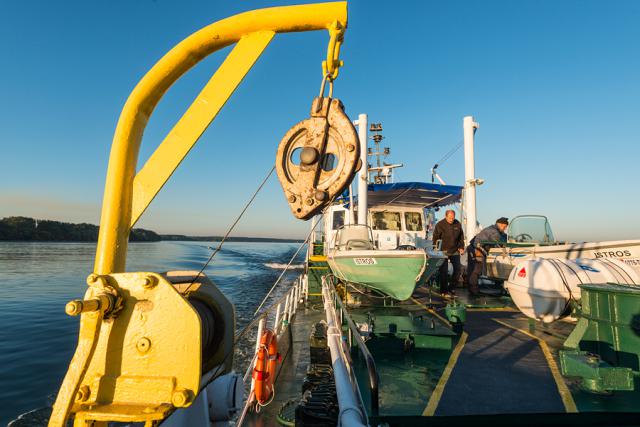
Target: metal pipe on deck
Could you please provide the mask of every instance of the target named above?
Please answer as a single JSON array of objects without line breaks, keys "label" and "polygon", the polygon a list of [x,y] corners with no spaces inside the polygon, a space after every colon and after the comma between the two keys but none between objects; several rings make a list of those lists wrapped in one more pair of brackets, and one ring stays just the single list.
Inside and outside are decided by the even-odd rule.
[{"label": "metal pipe on deck", "polygon": [[341,326],[336,319],[335,308],[332,297],[326,284],[324,284],[322,289],[326,318],[328,326],[327,333],[327,340],[330,351],[338,401],[340,411],[339,416],[338,425],[352,427],[367,426],[366,418],[350,381],[350,375],[345,362],[346,357],[342,352],[342,339]]}]

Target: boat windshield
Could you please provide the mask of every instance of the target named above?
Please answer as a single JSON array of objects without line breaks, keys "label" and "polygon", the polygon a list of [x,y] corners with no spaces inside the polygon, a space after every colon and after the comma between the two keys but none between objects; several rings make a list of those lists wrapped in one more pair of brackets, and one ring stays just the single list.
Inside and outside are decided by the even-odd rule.
[{"label": "boat windshield", "polygon": [[345,222],[345,211],[341,210],[339,211],[334,211],[333,214],[332,228],[333,230],[337,230],[343,226],[344,226]]},{"label": "boat windshield", "polygon": [[508,229],[508,238],[509,242],[524,243],[534,243],[543,244],[554,243],[555,241],[548,219],[544,216],[530,215],[525,216],[520,216],[513,218]]},{"label": "boat windshield", "polygon": [[422,231],[422,213],[418,212],[405,212],[405,223],[406,231]]},{"label": "boat windshield", "polygon": [[372,228],[375,230],[380,230],[401,231],[401,219],[400,212],[380,211],[382,212],[372,212]]}]

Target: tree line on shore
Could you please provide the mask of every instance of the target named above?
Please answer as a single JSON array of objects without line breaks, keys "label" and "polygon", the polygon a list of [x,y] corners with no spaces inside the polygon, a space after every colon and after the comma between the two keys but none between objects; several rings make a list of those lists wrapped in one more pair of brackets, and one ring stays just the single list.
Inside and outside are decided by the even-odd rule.
[{"label": "tree line on shore", "polygon": [[[49,241],[72,242],[93,242],[97,241],[99,229],[97,225],[85,223],[76,224],[49,220],[39,220],[27,217],[15,216],[0,219],[0,241]],[[130,232],[129,241],[136,242],[155,242],[163,240],[176,241],[220,241],[223,236],[197,236],[175,235],[160,235],[153,231],[139,228],[135,228]],[[227,241],[244,242],[302,242],[302,240],[296,239],[263,238],[253,237],[235,237],[227,237]]]},{"label": "tree line on shore", "polygon": [[[19,217],[7,217],[0,220],[0,241],[58,241],[81,242],[97,242],[99,227],[93,224],[83,223],[77,224],[48,220],[37,220],[33,218],[17,216]],[[162,240],[160,235],[152,231],[138,228],[131,231],[129,241],[148,242],[158,241]]]}]

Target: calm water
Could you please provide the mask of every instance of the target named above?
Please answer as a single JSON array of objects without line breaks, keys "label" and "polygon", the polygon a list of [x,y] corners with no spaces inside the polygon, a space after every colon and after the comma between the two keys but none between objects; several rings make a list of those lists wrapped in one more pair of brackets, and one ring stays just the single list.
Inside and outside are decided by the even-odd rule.
[{"label": "calm water", "polygon": [[[85,279],[92,269],[96,243],[0,242],[0,425],[5,425],[21,413],[49,404],[56,392],[65,373],[77,340],[78,319],[64,315],[64,305],[71,299],[82,297],[86,288]],[[299,244],[273,243],[227,243],[205,272],[236,306],[239,329],[250,320],[254,310],[278,276],[297,248]],[[211,242],[130,243],[127,271],[199,270],[210,254]],[[289,282],[299,273],[294,269],[286,278],[285,283]]]}]

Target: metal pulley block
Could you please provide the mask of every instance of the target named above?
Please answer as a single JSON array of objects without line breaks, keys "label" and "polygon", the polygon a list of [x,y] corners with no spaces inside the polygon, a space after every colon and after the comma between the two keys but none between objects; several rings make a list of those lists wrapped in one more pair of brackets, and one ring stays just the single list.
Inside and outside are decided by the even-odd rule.
[{"label": "metal pulley block", "polygon": [[276,167],[278,177],[290,207],[295,217],[306,220],[318,213],[333,200],[344,191],[351,182],[358,167],[360,155],[360,146],[357,133],[349,117],[345,114],[343,105],[340,100],[328,97],[318,97],[313,100],[310,117],[293,126],[282,139],[277,150]]}]

